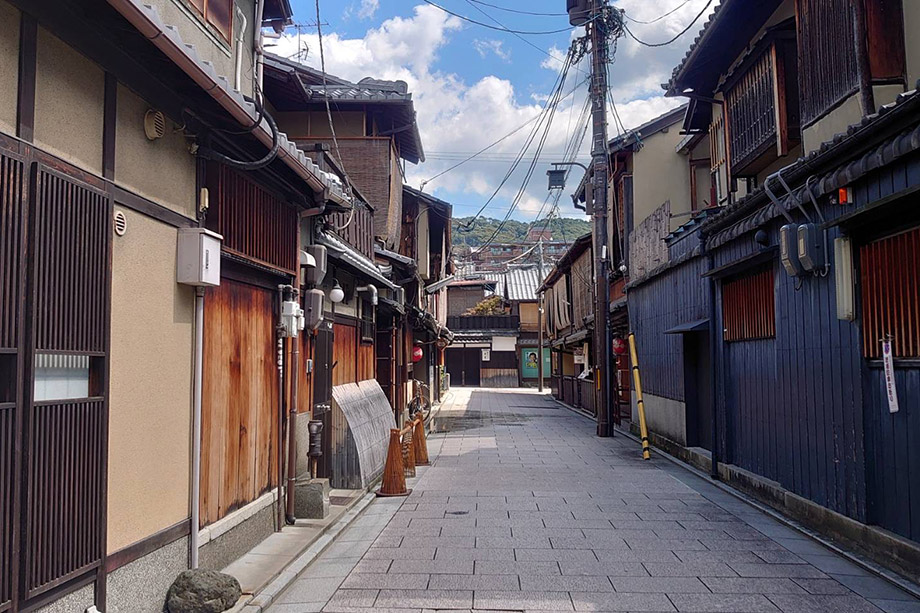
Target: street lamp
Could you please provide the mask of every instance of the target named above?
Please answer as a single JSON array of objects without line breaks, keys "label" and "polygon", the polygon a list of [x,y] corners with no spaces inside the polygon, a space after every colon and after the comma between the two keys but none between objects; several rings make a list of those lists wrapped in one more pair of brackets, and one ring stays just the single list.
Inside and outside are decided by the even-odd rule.
[{"label": "street lamp", "polygon": [[571,161],[573,162],[557,162],[553,163],[554,168],[547,170],[548,180],[548,188],[549,190],[565,188],[565,178],[566,170],[558,167],[563,166],[580,166],[587,174],[588,168],[579,162]]}]

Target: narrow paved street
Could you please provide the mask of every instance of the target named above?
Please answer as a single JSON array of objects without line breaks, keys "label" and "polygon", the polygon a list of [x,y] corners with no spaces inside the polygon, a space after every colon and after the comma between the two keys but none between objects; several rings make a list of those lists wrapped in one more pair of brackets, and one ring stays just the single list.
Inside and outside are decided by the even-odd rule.
[{"label": "narrow paved street", "polygon": [[454,389],[437,420],[439,432],[429,439],[433,466],[421,470],[409,498],[379,499],[268,609],[273,613],[323,611],[455,609],[500,610],[804,612],[808,611],[920,611],[920,605],[904,593],[701,479],[658,456],[643,463],[636,443],[621,436],[604,440],[593,436],[594,423],[535,393],[519,390]]}]

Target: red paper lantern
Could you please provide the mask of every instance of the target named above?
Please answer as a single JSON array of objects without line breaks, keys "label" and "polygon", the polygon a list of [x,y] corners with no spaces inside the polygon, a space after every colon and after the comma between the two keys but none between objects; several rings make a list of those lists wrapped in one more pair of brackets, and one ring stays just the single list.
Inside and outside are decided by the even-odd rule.
[{"label": "red paper lantern", "polygon": [[415,363],[420,362],[423,356],[423,351],[421,347],[415,346],[412,351],[412,362]]},{"label": "red paper lantern", "polygon": [[626,354],[627,350],[627,345],[626,341],[620,338],[614,338],[612,342],[612,346],[613,352],[617,355],[622,355]]}]

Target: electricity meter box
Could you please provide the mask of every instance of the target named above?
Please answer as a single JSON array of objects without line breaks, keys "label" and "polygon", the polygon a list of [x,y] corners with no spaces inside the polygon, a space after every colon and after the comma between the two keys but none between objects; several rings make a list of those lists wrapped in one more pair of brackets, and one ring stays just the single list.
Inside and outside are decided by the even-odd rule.
[{"label": "electricity meter box", "polygon": [[221,246],[222,236],[203,228],[194,228],[180,228],[178,232],[177,255],[177,282],[188,285],[208,287],[220,286],[221,256]]},{"label": "electricity meter box", "polygon": [[825,264],[825,248],[821,232],[815,224],[810,223],[799,226],[797,231],[798,259],[805,271],[812,272],[822,269]]},{"label": "electricity meter box", "polygon": [[323,321],[324,317],[324,300],[325,296],[323,291],[318,289],[311,289],[303,293],[304,301],[305,327],[315,331]]},{"label": "electricity meter box", "polygon": [[788,224],[781,227],[780,232],[780,256],[781,262],[788,275],[795,277],[800,276],[805,273],[798,256],[798,248],[797,244],[798,236],[798,226],[795,224]]}]

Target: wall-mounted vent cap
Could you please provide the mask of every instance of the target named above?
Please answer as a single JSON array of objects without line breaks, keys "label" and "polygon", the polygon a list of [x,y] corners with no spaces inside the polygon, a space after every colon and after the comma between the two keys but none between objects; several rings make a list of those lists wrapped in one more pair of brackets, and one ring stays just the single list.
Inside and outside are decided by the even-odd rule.
[{"label": "wall-mounted vent cap", "polygon": [[150,109],[145,113],[144,122],[144,128],[147,139],[153,141],[163,137],[166,130],[166,120],[165,116],[161,111]]},{"label": "wall-mounted vent cap", "polygon": [[127,229],[127,219],[124,213],[120,210],[116,210],[113,217],[113,223],[114,231],[117,236],[125,236]]}]

